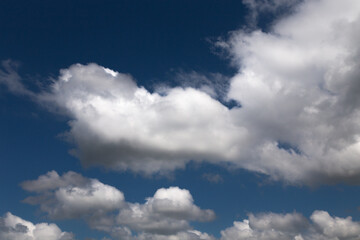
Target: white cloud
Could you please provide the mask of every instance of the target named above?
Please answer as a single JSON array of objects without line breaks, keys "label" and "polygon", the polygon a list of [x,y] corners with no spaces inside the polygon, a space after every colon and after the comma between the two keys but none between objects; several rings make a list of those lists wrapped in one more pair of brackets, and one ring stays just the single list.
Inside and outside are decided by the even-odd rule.
[{"label": "white cloud", "polygon": [[204,233],[194,230],[188,230],[190,231],[186,231],[180,232],[174,235],[165,236],[161,235],[153,234],[141,234],[138,236],[137,236],[136,240],[214,240],[216,239],[212,236],[206,233]]},{"label": "white cloud", "polygon": [[44,223],[34,224],[28,221],[22,219],[8,212],[4,217],[0,217],[0,239],[3,240],[64,240],[73,240],[74,238],[72,234],[66,232],[62,232],[57,225],[53,224]]},{"label": "white cloud", "polygon": [[320,234],[324,235],[328,239],[360,239],[360,223],[352,221],[352,217],[343,218],[335,217],[331,217],[327,212],[323,211],[316,211],[312,214],[311,219],[314,223],[315,227],[320,231]]},{"label": "white cloud", "polygon": [[0,84],[6,85],[9,91],[15,94],[28,96],[31,97],[36,97],[34,93],[26,88],[22,83],[21,81],[21,77],[19,75],[16,70],[18,66],[18,64],[10,60],[6,60],[1,62],[2,70],[0,67]]},{"label": "white cloud", "polygon": [[182,167],[191,159],[198,161],[206,160],[216,162],[220,160],[232,159],[237,156],[243,147],[235,146],[240,142],[244,142],[247,131],[234,123],[233,113],[220,103],[202,91],[191,88],[178,88],[168,89],[165,95],[149,92],[145,89],[137,86],[130,76],[122,74],[110,74],[102,67],[92,64],[86,66],[77,64],[61,72],[59,79],[52,87],[52,93],[42,95],[42,99],[50,99],[66,110],[73,120],[69,123],[72,128],[68,134],[79,147],[75,153],[85,165],[102,165],[121,170],[128,169],[148,173],[160,172]]},{"label": "white cloud", "polygon": [[121,210],[117,218],[118,223],[129,227],[138,231],[143,231],[156,234],[169,235],[178,233],[178,232],[186,230],[190,228],[188,221],[212,221],[215,217],[213,210],[201,210],[198,206],[194,205],[192,196],[188,190],[175,187],[171,187],[169,188],[162,188],[156,191],[155,195],[153,197],[147,198],[145,204],[129,204],[129,207]]},{"label": "white cloud", "polygon": [[235,221],[233,226],[222,231],[221,232],[221,240],[286,240],[351,240],[360,239],[360,223],[352,221],[351,217],[346,218],[332,217],[325,211],[315,211],[310,218],[313,222],[310,222],[301,215],[297,213],[287,214],[279,214],[271,213],[255,215],[251,214],[249,215],[249,219],[246,219],[241,222]]},{"label": "white cloud", "polygon": [[[239,113],[238,119],[252,134],[253,144],[253,161],[247,167],[270,175],[275,179],[283,179],[290,182],[332,182],[348,180],[358,181],[360,165],[357,160],[360,156],[360,149],[359,99],[355,89],[359,88],[358,80],[359,72],[359,47],[357,43],[360,24],[360,2],[348,0],[340,2],[331,0],[329,1],[306,1],[298,6],[293,14],[277,22],[270,33],[265,33],[258,30],[250,33],[235,32],[228,43],[234,60],[241,70],[231,81],[229,97],[239,101],[243,107]],[[295,151],[286,151],[280,148],[281,143],[286,143],[298,150],[299,154]]]},{"label": "white cloud", "polygon": [[36,196],[32,196],[25,199],[25,202],[32,204],[40,204],[42,210],[46,212],[51,218],[71,218],[90,217],[92,216],[98,218],[97,214],[101,214],[118,209],[124,204],[124,196],[122,192],[111,186],[102,183],[95,179],[91,179],[85,178],[79,174],[70,171],[61,176],[58,175],[54,170],[44,175],[41,176],[36,180],[22,182],[22,187],[27,191],[40,193]]},{"label": "white cloud", "polygon": [[[239,71],[231,80],[227,98],[235,100],[241,104],[241,108],[228,108],[205,92],[194,88],[170,88],[163,92],[150,92],[136,84],[131,76],[113,71],[94,64],[84,65],[77,64],[61,71],[59,78],[52,84],[50,90],[36,95],[36,101],[61,109],[70,119],[68,137],[76,146],[73,152],[85,166],[97,165],[119,170],[130,170],[147,174],[164,173],[183,167],[191,160],[229,165],[262,173],[290,184],[307,184],[349,182],[359,182],[360,164],[360,113],[359,76],[360,48],[358,44],[360,37],[360,2],[356,0],[319,0],[315,1],[303,1],[294,7],[290,14],[277,21],[269,32],[258,30],[252,32],[234,31],[228,41],[218,43],[228,50]],[[12,91],[28,95],[16,76],[0,74],[1,82],[7,84]],[[265,1],[266,5],[278,7],[282,1]],[[248,4],[258,5],[257,1],[247,0]]]},{"label": "white cloud", "polygon": [[73,172],[69,172],[59,176],[55,171],[51,171],[35,180],[22,182],[23,188],[38,194],[25,199],[25,202],[36,205],[40,205],[40,209],[48,214],[49,217],[59,219],[75,218],[76,219],[84,219],[92,228],[108,232],[119,238],[133,237],[131,230],[135,231],[145,236],[176,235],[182,232],[191,230],[190,221],[212,221],[215,217],[215,213],[211,210],[204,210],[195,205],[192,196],[188,190],[176,187],[164,188],[158,189],[153,197],[147,198],[145,204],[125,202],[123,193],[117,189],[111,186],[102,183],[96,179],[89,179]]}]

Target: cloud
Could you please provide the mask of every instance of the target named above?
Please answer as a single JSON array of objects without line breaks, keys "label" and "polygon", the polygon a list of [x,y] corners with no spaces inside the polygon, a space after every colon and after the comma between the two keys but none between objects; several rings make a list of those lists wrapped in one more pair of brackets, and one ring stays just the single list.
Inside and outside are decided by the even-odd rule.
[{"label": "cloud", "polygon": [[[247,167],[269,175],[274,179],[283,179],[290,182],[304,182],[310,184],[317,182],[331,182],[346,181],[359,182],[360,163],[356,160],[360,156],[359,96],[355,91],[359,86],[359,49],[358,42],[360,23],[360,2],[348,0],[341,2],[331,0],[329,1],[305,1],[296,8],[293,14],[278,21],[268,34],[259,30],[248,33],[241,31],[234,33],[228,42],[234,63],[238,65],[240,71],[231,81],[229,97],[241,103],[242,107],[238,117],[245,128],[252,134],[254,150],[253,161]],[[288,145],[287,150],[283,144]]]},{"label": "cloud", "polygon": [[299,213],[283,214],[269,213],[256,215],[250,214],[248,219],[246,219],[241,222],[236,221],[233,226],[222,231],[221,232],[221,240],[274,240],[339,240],[351,239],[355,240],[360,238],[360,223],[352,221],[351,217],[344,218],[332,217],[325,211],[314,211],[310,218],[311,222],[309,221]]},{"label": "cloud", "polygon": [[5,240],[15,240],[13,239],[20,240],[74,240],[73,234],[61,231],[57,225],[53,224],[44,223],[34,224],[28,221],[22,219],[8,212],[4,217],[0,217],[0,239]]},{"label": "cloud", "polygon": [[243,0],[242,2],[248,7],[250,11],[248,17],[249,23],[251,27],[255,27],[257,25],[259,18],[260,18],[267,15],[272,15],[272,18],[266,17],[267,22],[272,21],[269,19],[273,19],[275,15],[276,16],[278,17],[282,15],[288,15],[291,9],[292,9],[303,1],[304,0]]},{"label": "cloud", "polygon": [[221,175],[217,174],[209,173],[204,173],[202,176],[204,179],[210,182],[215,183],[220,183],[224,181]]},{"label": "cloud", "polygon": [[162,188],[157,190],[153,197],[147,198],[145,204],[129,204],[129,208],[121,209],[116,221],[120,224],[128,226],[132,229],[158,234],[167,235],[173,234],[190,228],[188,221],[212,221],[215,217],[213,210],[201,210],[198,206],[194,205],[192,196],[188,190],[177,188],[179,187],[172,187],[168,188]]},{"label": "cloud", "polygon": [[198,89],[206,93],[212,97],[218,99],[226,101],[227,92],[229,88],[229,78],[219,73],[206,73],[202,74],[195,71],[186,72],[184,71],[178,71],[175,75],[173,82],[178,85],[184,88],[191,88]]},{"label": "cloud", "polygon": [[21,184],[24,189],[38,194],[27,198],[26,197],[25,202],[36,205],[40,205],[40,209],[46,213],[50,218],[61,219],[84,219],[92,228],[105,231],[115,236],[120,236],[123,240],[127,235],[129,238],[133,237],[132,230],[144,235],[175,235],[192,230],[189,221],[212,221],[215,217],[215,213],[211,210],[204,210],[195,205],[192,196],[188,190],[176,187],[162,188],[157,190],[153,197],[147,198],[145,204],[126,202],[123,193],[117,189],[111,186],[102,183],[96,179],[90,179],[73,172],[67,172],[60,177],[54,170],[46,174],[41,176],[36,180],[26,181]]},{"label": "cloud", "polygon": [[58,219],[70,218],[91,217],[118,209],[119,209],[124,202],[124,196],[122,192],[111,186],[102,183],[95,179],[91,179],[85,178],[79,174],[70,171],[61,176],[58,175],[54,170],[46,174],[41,176],[36,180],[30,181],[26,181],[21,184],[24,189],[31,192],[40,193],[37,195],[26,198],[24,201],[31,204],[40,204],[41,210],[47,213],[51,218]]},{"label": "cloud", "polygon": [[18,74],[16,70],[18,66],[18,64],[17,63],[10,60],[5,60],[1,62],[2,69],[0,69],[0,84],[7,86],[8,90],[13,93],[19,95],[23,95],[31,97],[35,97],[34,93],[28,89],[22,84],[20,75]]},{"label": "cloud", "polygon": [[136,240],[214,240],[216,239],[212,236],[207,234],[208,233],[204,233],[194,230],[189,230],[191,231],[186,231],[178,233],[175,235],[165,236],[153,234],[142,234],[137,237]]},{"label": "cloud", "polygon": [[69,124],[71,128],[67,135],[75,142],[78,147],[74,152],[82,161],[84,165],[104,165],[113,169],[125,170],[130,169],[148,174],[182,168],[191,159],[198,161],[208,160],[216,162],[220,160],[232,159],[238,155],[242,147],[238,148],[236,144],[245,140],[246,130],[236,125],[231,111],[219,102],[200,90],[189,88],[172,88],[167,90],[166,94],[151,93],[142,87],[138,87],[130,76],[110,71],[95,64],[83,65],[78,64],[61,71],[61,75],[52,87],[51,93],[41,96],[44,99],[50,99],[65,110],[72,119]]},{"label": "cloud", "polygon": [[[238,72],[230,81],[229,91],[226,98],[238,102],[237,107],[230,109],[199,87],[177,87],[151,92],[138,85],[132,77],[94,64],[83,65],[77,64],[63,70],[48,90],[35,95],[36,101],[59,110],[69,118],[69,130],[65,135],[76,145],[72,152],[80,159],[84,166],[101,166],[120,171],[129,170],[146,174],[165,174],[179,168],[184,168],[189,161],[207,162],[241,168],[265,174],[274,180],[283,181],[288,184],[323,184],[343,182],[360,183],[360,139],[359,104],[360,48],[358,44],[360,37],[360,3],[356,0],[345,0],[340,3],[336,0],[305,1],[294,6],[291,13],[276,21],[269,31],[256,30],[249,32],[240,30],[232,33],[229,40],[217,43],[228,51]],[[11,91],[28,95],[20,80],[13,71],[7,70],[13,74],[0,76],[1,82],[7,85]],[[265,6],[279,6],[283,1],[265,1]],[[260,6],[257,1],[247,1],[249,5]]]},{"label": "cloud", "polygon": [[[297,212],[284,214],[271,213],[249,214],[247,219],[240,221],[235,221],[233,226],[221,231],[221,236],[219,240],[355,240],[360,238],[360,223],[353,221],[351,217],[343,218],[330,216],[328,212],[317,210],[312,213],[309,220]],[[73,234],[66,232],[62,232],[57,225],[45,223],[34,224],[10,213],[6,213],[4,217],[0,217],[0,239],[5,240],[74,240]],[[216,238],[206,233],[191,229],[178,231],[170,234],[165,234],[146,232],[141,232],[134,234],[127,226],[114,226],[109,233],[113,240],[216,240]],[[111,240],[108,238],[103,238],[103,240]]]},{"label": "cloud", "polygon": [[314,223],[316,229],[323,235],[328,239],[360,239],[360,223],[352,221],[352,217],[343,218],[335,217],[331,217],[327,212],[323,211],[316,211],[312,214],[311,219]]}]

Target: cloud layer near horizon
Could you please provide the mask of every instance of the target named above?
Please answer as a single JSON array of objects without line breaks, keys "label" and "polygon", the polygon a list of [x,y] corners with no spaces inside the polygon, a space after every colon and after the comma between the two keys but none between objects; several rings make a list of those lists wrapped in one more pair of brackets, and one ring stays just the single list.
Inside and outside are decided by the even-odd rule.
[{"label": "cloud layer near horizon", "polygon": [[57,225],[53,224],[44,223],[34,224],[8,212],[4,217],[0,217],[0,239],[3,240],[64,240],[74,240],[74,236],[70,233],[64,232],[63,233]]},{"label": "cloud layer near horizon", "polygon": [[360,238],[360,223],[352,221],[351,217],[344,218],[334,217],[330,216],[328,212],[318,210],[313,212],[310,218],[311,222],[306,219],[305,217],[298,213],[279,214],[273,213],[264,213],[256,215],[252,214],[249,214],[249,218],[244,220],[241,222],[235,221],[233,226],[222,231],[221,232],[221,240],[341,240],[355,240]]},{"label": "cloud layer near horizon", "polygon": [[[189,190],[174,187],[158,189],[152,197],[148,197],[143,204],[126,202],[123,193],[114,187],[102,183],[96,179],[87,178],[75,172],[67,172],[60,176],[55,171],[51,171],[35,180],[25,181],[20,185],[26,190],[35,194],[24,201],[32,204],[40,205],[40,209],[53,219],[84,219],[91,228],[103,231],[110,235],[113,239],[132,240],[215,240],[216,238],[208,234],[193,230],[190,225],[190,221],[209,221],[214,219],[215,215],[212,210],[203,210],[196,206]],[[269,213],[248,214],[248,218],[241,221],[235,221],[232,226],[221,231],[221,240],[321,240],[354,240],[360,238],[360,222],[353,221],[351,217],[343,218],[330,216],[328,212],[316,209],[308,219],[301,214],[296,212],[283,214],[268,212]],[[0,236],[9,236],[6,234],[24,234],[28,235],[34,232],[35,227],[41,225],[43,230],[48,232],[48,236],[57,236],[49,239],[63,240],[74,239],[70,233],[63,233],[53,224],[42,224],[34,225],[8,213],[4,218],[0,218]],[[42,238],[33,237],[28,240],[42,240]],[[27,227],[16,226],[19,223]]]},{"label": "cloud layer near horizon", "polygon": [[191,234],[187,231],[193,231],[190,225],[190,221],[198,221],[203,222],[215,219],[215,213],[211,210],[204,210],[195,205],[192,196],[188,190],[176,187],[164,188],[158,189],[152,197],[148,197],[144,204],[127,202],[124,197],[123,193],[114,187],[102,183],[96,179],[92,179],[86,178],[79,174],[72,171],[65,173],[61,176],[55,171],[51,171],[35,180],[26,181],[21,184],[23,189],[36,194],[25,199],[24,202],[35,205],[39,205],[41,210],[47,214],[51,219],[83,219],[94,229],[101,230],[117,236],[132,236],[131,230],[145,236],[173,236]]},{"label": "cloud layer near horizon", "polygon": [[290,184],[318,184],[344,182],[360,183],[360,118],[359,103],[360,50],[358,43],[360,29],[360,2],[355,0],[345,0],[340,4],[335,0],[314,1],[303,1],[294,7],[292,13],[276,22],[269,32],[258,31],[234,31],[226,41],[219,41],[217,45],[229,51],[234,65],[240,70],[231,80],[227,99],[237,101],[241,107],[229,109],[219,101],[209,95],[212,89],[175,87],[157,92],[150,92],[137,84],[130,75],[119,73],[95,64],[81,65],[76,63],[67,69],[63,69],[48,91],[36,94],[28,90],[21,84],[19,76],[8,66],[0,75],[0,81],[8,86],[11,91],[31,97],[40,103],[58,109],[70,118],[67,137],[77,145],[73,152],[85,166],[103,166],[121,171],[128,170],[150,174],[166,173],[185,166],[189,161],[206,162],[229,165],[262,173],[275,180],[280,180]]}]

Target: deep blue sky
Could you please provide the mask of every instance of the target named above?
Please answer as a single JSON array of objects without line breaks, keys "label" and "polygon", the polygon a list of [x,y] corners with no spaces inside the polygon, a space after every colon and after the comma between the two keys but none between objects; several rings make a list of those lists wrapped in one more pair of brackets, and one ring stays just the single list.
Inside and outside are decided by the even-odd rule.
[{"label": "deep blue sky", "polygon": [[[172,82],[177,72],[220,73],[229,77],[237,71],[224,56],[220,56],[214,48],[213,41],[219,37],[228,37],[228,32],[247,27],[248,9],[239,1],[202,0],[116,1],[69,1],[41,1],[1,0],[0,5],[0,60],[10,59],[19,62],[19,72],[27,86],[38,91],[35,82],[39,81],[46,85],[59,74],[59,70],[75,63],[87,64],[93,62],[119,72],[130,73],[139,84],[149,88],[160,82]],[[78,159],[67,153],[73,146],[62,139],[61,134],[68,130],[67,117],[50,113],[45,109],[23,96],[16,96],[8,92],[7,88],[0,84],[0,183],[2,191],[0,202],[0,215],[8,211],[32,222],[51,221],[42,215],[36,207],[20,202],[29,195],[18,185],[23,181],[36,178],[40,175],[52,170],[62,173],[71,170],[81,173],[87,177],[97,178],[102,182],[116,187],[124,193],[127,201],[143,203],[146,197],[152,196],[157,189],[162,187],[177,186],[188,189],[191,193],[197,205],[205,209],[213,209],[218,216],[213,222],[192,224],[195,228],[219,237],[220,231],[232,225],[232,221],[246,218],[246,213],[269,212],[283,213],[297,211],[308,217],[316,209],[326,210],[337,216],[344,217],[350,215],[356,220],[360,220],[358,209],[360,192],[357,186],[347,185],[320,186],[313,188],[305,186],[288,186],[281,182],[268,182],[265,176],[239,169],[230,171],[222,167],[206,164],[189,163],[186,170],[176,170],[172,178],[154,177],[144,177],[130,172],[120,173],[100,168],[83,168]],[[73,232],[80,239],[87,237],[101,238],[107,234],[89,229],[82,221],[55,221],[62,230]],[[208,182],[202,177],[204,173],[220,174],[223,182],[215,183]]]},{"label": "deep blue sky", "polygon": [[22,70],[28,73],[40,73],[45,72],[57,75],[59,69],[67,67],[72,64],[78,62],[82,63],[95,62],[120,71],[132,73],[139,81],[148,81],[152,79],[161,77],[167,72],[174,68],[216,72],[229,70],[226,64],[210,52],[211,45],[207,40],[226,35],[229,31],[239,28],[244,22],[246,10],[240,1],[107,1],[103,2],[95,1],[34,1],[30,2],[20,1],[1,1],[1,29],[3,33],[1,40],[1,55],[3,59],[15,59],[24,63]]}]

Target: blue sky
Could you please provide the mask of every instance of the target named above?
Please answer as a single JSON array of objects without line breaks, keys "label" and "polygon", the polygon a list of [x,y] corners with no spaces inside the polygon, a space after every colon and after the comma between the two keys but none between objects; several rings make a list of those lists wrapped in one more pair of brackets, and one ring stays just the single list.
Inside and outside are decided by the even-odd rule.
[{"label": "blue sky", "polygon": [[0,200],[0,239],[53,240],[136,240],[189,239],[193,240],[296,239],[360,239],[359,187],[360,163],[359,59],[360,5],[357,0],[335,0],[149,1],[10,1],[0,1],[0,59],[2,63],[0,70],[0,181],[2,192]]}]

